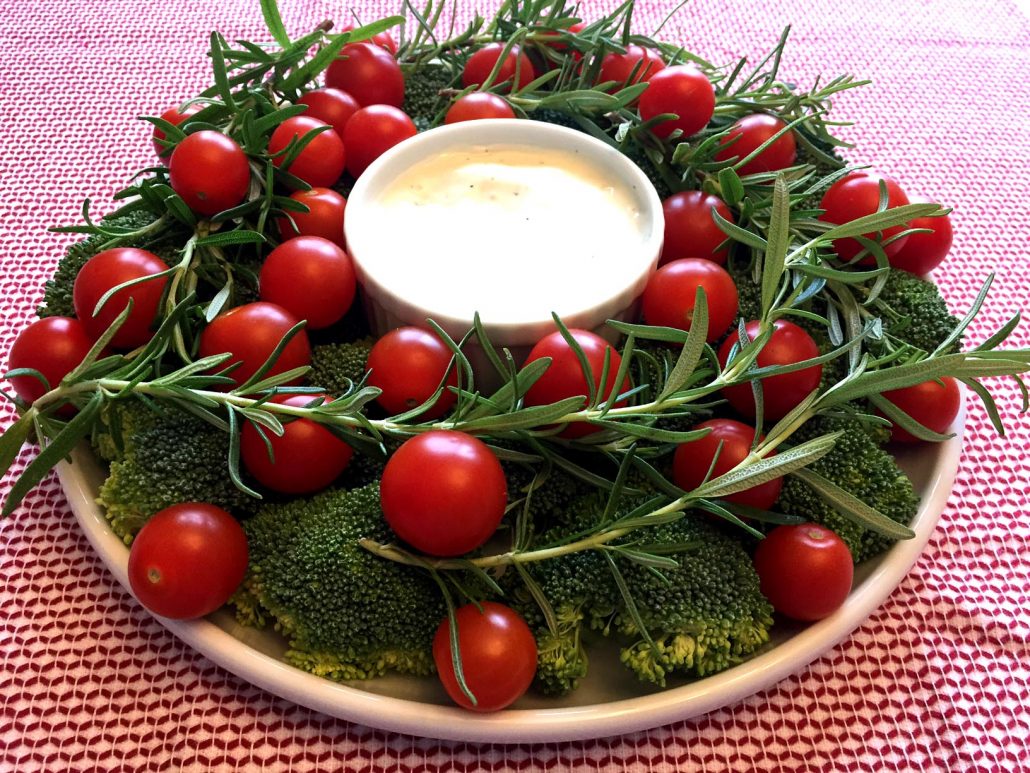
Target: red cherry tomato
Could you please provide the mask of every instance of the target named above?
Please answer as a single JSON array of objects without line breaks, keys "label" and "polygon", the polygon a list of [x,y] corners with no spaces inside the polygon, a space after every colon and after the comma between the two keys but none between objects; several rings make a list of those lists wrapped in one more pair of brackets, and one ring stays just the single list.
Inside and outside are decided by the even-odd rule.
[{"label": "red cherry tomato", "polygon": [[302,115],[319,120],[333,127],[334,131],[341,137],[346,124],[353,115],[360,107],[357,101],[348,93],[339,89],[326,87],[312,90],[302,95],[298,100],[298,104],[303,104],[308,107],[307,111]]},{"label": "red cherry tomato", "polygon": [[[415,327],[403,327],[388,332],[374,344],[368,358],[367,369],[371,371],[367,383],[382,390],[376,401],[391,415],[400,414],[420,405],[433,395],[446,374],[448,386],[457,386],[457,373],[451,365],[452,352],[434,333]],[[455,393],[445,388],[434,405],[420,417],[426,421],[442,417],[457,402]]]},{"label": "red cherry tomato", "polygon": [[[82,362],[94,343],[81,322],[76,319],[65,317],[48,317],[31,323],[19,333],[10,350],[7,370],[26,368],[39,371],[46,379],[51,390],[56,388],[64,377]],[[32,403],[46,392],[44,385],[33,376],[16,376],[8,379],[17,396],[28,403]]]},{"label": "red cherry tomato", "polygon": [[150,518],[134,539],[128,559],[128,574],[133,594],[150,612],[167,618],[190,619],[204,616],[223,606],[245,577],[249,547],[241,525],[226,511],[209,504],[191,502],[175,505],[159,512]]},{"label": "red cherry tomato", "polygon": [[309,212],[305,213],[291,211],[289,216],[293,219],[293,224],[285,217],[278,218],[277,223],[281,236],[284,241],[300,235],[322,237],[345,249],[345,241],[343,232],[345,217],[346,199],[334,190],[321,187],[315,187],[305,191],[295,191],[290,198],[303,204],[309,208]]},{"label": "red cherry tomato", "polygon": [[[924,217],[916,218],[909,222],[909,227],[919,229],[930,229],[930,233],[915,233],[909,235],[900,249],[889,261],[891,266],[918,275],[926,275],[943,262],[951,248],[953,237],[952,224],[948,215],[937,217]],[[910,203],[936,203],[926,197],[918,196],[910,196]]]},{"label": "red cherry tomato", "polygon": [[417,134],[417,129],[409,116],[399,109],[385,105],[374,105],[358,111],[346,125],[344,133],[344,143],[348,150],[347,170],[356,178],[377,158],[395,145]]},{"label": "red cherry tomato", "polygon": [[[470,56],[462,73],[462,82],[465,87],[478,86],[485,83],[502,54],[505,44],[497,42],[485,45]],[[506,55],[496,77],[492,82],[492,87],[513,81],[518,70],[518,88],[523,88],[535,79],[536,75],[528,56],[520,51],[519,46],[513,46]]]},{"label": "red cherry tomato", "polygon": [[[527,358],[526,363],[549,356],[552,361],[541,377],[531,386],[524,397],[526,406],[547,405],[570,397],[590,395],[586,376],[575,353],[558,330],[540,340],[533,348]],[[621,357],[615,348],[600,336],[586,330],[570,329],[570,333],[583,350],[590,368],[595,389],[607,399],[630,388],[629,377],[625,379],[620,390],[616,390],[616,378],[621,362]],[[586,422],[575,422],[568,425],[560,435],[565,438],[579,438],[593,433],[601,429]],[[600,384],[606,351],[611,354],[605,385]]]},{"label": "red cherry tomato", "polygon": [[734,217],[726,204],[718,197],[697,191],[676,193],[663,201],[665,232],[661,260],[662,264],[681,258],[703,258],[724,265],[727,259],[728,247],[719,247],[729,237],[716,225],[711,212],[716,211],[725,219],[733,223]]},{"label": "red cherry tomato", "polygon": [[481,441],[465,433],[448,430],[433,430],[413,437],[403,443],[388,460],[381,477],[381,506],[387,522],[400,538],[421,552],[437,556],[459,556],[484,544],[495,532],[503,516],[507,502],[507,482],[501,465],[494,453]]},{"label": "red cherry tomato", "polygon": [[[248,422],[242,430],[240,444],[241,457],[247,471],[264,486],[276,492],[290,494],[303,494],[316,492],[331,484],[347,467],[353,455],[351,447],[325,427],[309,419],[299,418],[284,422],[284,434],[280,437],[265,429],[274,456],[269,456],[268,448],[254,426]],[[326,395],[280,395],[270,402],[303,408],[319,396],[328,400]]]},{"label": "red cherry tomato", "polygon": [[203,130],[185,137],[175,148],[169,162],[169,184],[192,210],[202,215],[210,216],[236,206],[244,200],[250,185],[250,166],[246,155],[235,141],[217,131]]},{"label": "red cherry tomato", "polygon": [[[881,179],[886,185],[888,194],[887,210],[909,204],[907,195],[894,180],[866,171],[851,172],[833,184],[824,194],[820,204],[824,212],[819,219],[832,224],[843,225],[864,216],[873,214],[878,211]],[[833,247],[841,260],[851,262],[864,248],[855,238],[833,240]],[[883,247],[888,259],[892,258],[900,252],[909,237],[904,236]],[[884,229],[880,240],[886,241],[906,229],[905,225]],[[875,261],[870,255],[860,262],[874,265]],[[876,239],[877,233],[866,233],[865,238]]]},{"label": "red cherry tomato", "polygon": [[615,90],[641,82],[648,82],[656,74],[664,69],[666,65],[658,52],[633,44],[626,46],[626,54],[612,53],[607,54],[602,61],[598,82],[614,81],[617,85]]},{"label": "red cherry tomato", "polygon": [[[284,309],[272,303],[256,302],[234,308],[217,316],[201,333],[199,343],[199,357],[205,357],[225,353],[233,355],[218,369],[220,370],[235,362],[241,362],[239,366],[228,374],[239,385],[248,380],[264,363],[273,352],[284,336],[299,320]],[[310,364],[310,346],[306,332],[302,328],[289,342],[265,377],[269,377]],[[288,384],[299,384],[303,379],[292,379]]]},{"label": "red cherry tomato", "polygon": [[433,647],[434,660],[441,682],[451,699],[461,707],[480,712],[496,711],[509,706],[525,693],[534,678],[537,665],[537,650],[535,638],[523,618],[510,608],[495,602],[486,601],[481,604],[482,610],[475,604],[468,604],[455,611],[463,676],[469,689],[476,698],[475,706],[462,691],[456,677],[450,647],[451,628],[449,619],[445,618],[434,636]]},{"label": "red cherry tomato", "polygon": [[98,315],[93,315],[98,301],[111,289],[125,282],[160,273],[168,268],[156,255],[144,250],[133,248],[113,248],[97,254],[82,267],[76,277],[73,289],[73,301],[76,315],[92,338],[98,339],[132,300],[133,309],[109,344],[115,349],[132,349],[148,342],[152,336],[152,328],[157,317],[160,301],[169,277],[162,277],[142,282],[119,291],[108,299]]},{"label": "red cherry tomato", "polygon": [[[711,467],[710,480],[728,472],[742,462],[750,453],[755,437],[754,427],[729,419],[714,419],[698,424],[694,429],[711,428],[711,432],[703,438],[690,442],[680,444],[675,451],[673,462],[673,480],[682,490],[689,491],[701,486]],[[783,483],[782,476],[723,498],[727,501],[764,510],[770,509],[781,493]]]},{"label": "red cherry tomato", "polygon": [[779,613],[796,620],[809,621],[819,620],[833,613],[844,603],[852,587],[854,568],[852,556],[846,545],[834,532],[820,525],[808,524],[777,526],[759,544],[754,557],[754,565],[759,577],[761,591]]},{"label": "red cherry tomato", "polygon": [[730,274],[721,266],[710,260],[695,258],[687,258],[669,262],[660,268],[649,280],[642,297],[643,315],[648,324],[689,330],[692,322],[697,289],[702,286],[705,292],[709,319],[707,340],[710,344],[720,338],[737,318],[739,305],[738,291]]},{"label": "red cherry tomato", "polygon": [[[396,41],[389,32],[384,31],[374,34],[369,40],[376,45],[388,51],[390,54],[395,55],[398,49]],[[342,32],[352,32],[356,27],[352,24],[348,24],[339,31]]]},{"label": "red cherry tomato", "polygon": [[[338,134],[331,128],[316,135],[300,152],[289,165],[287,171],[312,186],[327,187],[335,183],[345,169],[346,155],[343,142]],[[299,140],[315,129],[327,126],[325,122],[305,116],[297,116],[288,119],[278,126],[270,137],[268,148],[276,167],[282,167],[285,156],[281,154],[295,138]]]},{"label": "red cherry tomato", "polygon": [[[776,420],[783,417],[819,385],[822,373],[821,365],[815,365],[796,371],[762,378],[764,409],[764,418]],[[761,367],[793,364],[817,357],[820,353],[816,344],[809,334],[794,323],[784,320],[778,320],[773,323],[774,332],[757,357],[756,364]],[[749,418],[755,418],[756,410],[752,388],[750,382],[722,388],[722,394],[737,412]],[[719,361],[725,368],[731,348],[739,341],[738,332],[733,330],[719,349]],[[759,334],[760,322],[753,321],[746,324],[747,335],[753,340]]]},{"label": "red cherry tomato", "polygon": [[664,121],[654,126],[651,130],[660,137],[667,137],[675,130],[681,130],[684,139],[696,133],[706,126],[714,113],[715,97],[713,85],[702,72],[692,65],[678,65],[666,68],[650,76],[648,87],[640,97],[639,108],[641,117],[646,121],[665,113],[677,114],[678,118]]},{"label": "red cherry tomato", "polygon": [[516,118],[515,113],[509,104],[502,98],[494,94],[486,92],[473,92],[462,97],[455,101],[446,114],[444,124],[450,124],[473,120],[501,118]]},{"label": "red cherry tomato", "polygon": [[[187,119],[201,110],[201,106],[193,104],[182,110],[177,107],[169,108],[162,113],[160,117],[164,120],[176,126],[182,125]],[[155,126],[152,135],[152,140],[155,151],[158,156],[163,159],[167,157],[170,153],[170,149],[161,142],[166,139],[166,135],[164,131]]]},{"label": "red cherry tomato", "polygon": [[[741,118],[733,124],[725,138],[720,141],[720,149],[715,156],[716,161],[739,161],[748,156],[784,128],[786,124],[779,118],[766,114],[753,114]],[[741,176],[765,172],[775,172],[792,166],[796,159],[796,142],[792,131],[788,131],[777,139],[757,156],[743,165],[737,171]]]},{"label": "red cherry tomato", "polygon": [[[961,405],[961,396],[958,383],[953,377],[943,377],[940,381],[932,380],[896,390],[886,391],[881,395],[925,427],[939,434],[947,434],[952,423],[957,416]],[[892,428],[891,439],[898,442],[911,443],[922,442],[908,431],[896,425]]]},{"label": "red cherry tomato", "polygon": [[270,253],[262,266],[259,278],[259,290],[261,299],[280,306],[297,318],[307,320],[309,329],[322,329],[338,321],[350,309],[356,290],[356,279],[351,259],[340,247],[325,239],[315,236],[300,236],[285,242]]},{"label": "red cherry tomato", "polygon": [[399,65],[390,52],[372,43],[360,42],[346,45],[342,50],[339,57],[330,64],[326,72],[326,86],[347,92],[363,107],[380,104],[400,107],[404,99],[404,78]]}]

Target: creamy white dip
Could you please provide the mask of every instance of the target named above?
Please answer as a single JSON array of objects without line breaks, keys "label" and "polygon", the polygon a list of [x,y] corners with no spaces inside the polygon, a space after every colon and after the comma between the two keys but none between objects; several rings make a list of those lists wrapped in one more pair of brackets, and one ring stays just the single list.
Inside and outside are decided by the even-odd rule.
[{"label": "creamy white dip", "polygon": [[441,152],[412,164],[390,180],[362,210],[363,230],[376,234],[376,260],[369,268],[378,282],[409,303],[468,319],[477,310],[486,324],[513,323],[581,310],[634,284],[642,273],[638,255],[652,228],[641,212],[647,201],[642,190],[574,150],[494,144]]}]

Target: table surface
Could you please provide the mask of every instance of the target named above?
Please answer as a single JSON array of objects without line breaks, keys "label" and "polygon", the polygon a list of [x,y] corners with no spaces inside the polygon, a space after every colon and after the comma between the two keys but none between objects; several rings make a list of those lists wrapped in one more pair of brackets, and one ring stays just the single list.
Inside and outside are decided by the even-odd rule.
[{"label": "table surface", "polygon": [[[453,743],[388,734],[327,717],[264,693],[210,663],[165,632],[109,575],[77,527],[55,478],[49,478],[0,529],[0,770],[61,770],[121,766],[136,770],[257,768],[309,771],[334,767],[403,771],[609,768],[615,770],[846,769],[1011,770],[1030,765],[1030,642],[1028,541],[1030,420],[1017,415],[1019,395],[1012,383],[992,385],[1008,423],[1008,436],[996,437],[980,405],[971,405],[960,472],[941,524],[919,562],[886,603],[852,636],[802,671],[761,693],[705,716],[640,733],[583,742],[512,746]],[[849,156],[895,176],[910,193],[923,193],[954,207],[955,248],[937,276],[953,310],[966,310],[989,271],[997,272],[996,290],[971,329],[970,341],[981,341],[1030,298],[1030,140],[1025,102],[1030,63],[1030,23],[1013,2],[791,0],[774,4],[694,0],[666,27],[664,35],[719,63],[768,50],[787,23],[794,27],[781,71],[800,84],[845,72],[873,79],[872,85],[840,97],[834,114],[858,123],[841,131],[858,146]],[[229,38],[263,39],[258,0],[224,0],[218,3],[69,0],[60,4],[6,3],[0,11],[0,111],[5,123],[0,148],[0,355],[3,359],[17,331],[29,321],[45,279],[71,238],[46,234],[48,225],[74,223],[86,196],[103,212],[131,172],[152,162],[147,126],[133,117],[157,113],[207,85],[206,34],[217,28]],[[296,33],[341,13],[336,3],[283,0],[286,26]],[[676,4],[670,0],[638,2],[638,29],[650,32]],[[397,4],[365,1],[351,7],[365,21],[391,12]],[[1012,345],[1030,345],[1025,327],[1013,336]],[[614,3],[587,3],[590,14]]]}]

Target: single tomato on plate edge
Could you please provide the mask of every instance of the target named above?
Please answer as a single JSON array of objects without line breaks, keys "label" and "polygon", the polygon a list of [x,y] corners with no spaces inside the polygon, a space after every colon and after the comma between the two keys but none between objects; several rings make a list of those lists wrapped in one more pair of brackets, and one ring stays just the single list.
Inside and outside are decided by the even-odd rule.
[{"label": "single tomato on plate edge", "polygon": [[[591,670],[578,689],[564,698],[546,698],[529,692],[512,708],[490,714],[474,714],[452,705],[436,678],[391,675],[363,682],[337,683],[291,667],[281,660],[287,642],[272,630],[242,627],[226,607],[205,618],[188,622],[156,618],[183,642],[242,679],[290,701],[339,718],[394,732],[458,741],[510,743],[564,741],[603,737],[648,729],[725,707],[768,687],[803,668],[851,634],[889,597],[919,558],[947,504],[959,465],[965,410],[964,402],[950,430],[956,435],[944,443],[889,447],[921,496],[920,509],[910,525],[916,537],[896,543],[889,551],[856,567],[854,588],[843,606],[827,618],[812,624],[795,624],[778,617],[770,642],[751,659],[712,676],[697,680],[671,679],[668,689],[643,686],[627,669],[617,668],[618,644],[610,640],[599,641],[591,650]],[[88,539],[116,579],[128,590],[128,548],[112,531],[94,500],[104,474],[90,451],[82,446],[56,468],[68,501]]]}]

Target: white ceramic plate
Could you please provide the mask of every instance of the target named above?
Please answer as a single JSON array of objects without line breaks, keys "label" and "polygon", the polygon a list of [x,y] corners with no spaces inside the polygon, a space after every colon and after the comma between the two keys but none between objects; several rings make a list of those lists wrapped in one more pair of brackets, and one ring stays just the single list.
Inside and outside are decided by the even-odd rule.
[{"label": "white ceramic plate", "polygon": [[[487,715],[466,712],[451,705],[434,678],[392,677],[347,685],[334,683],[293,668],[280,659],[286,643],[271,631],[240,627],[226,609],[199,621],[175,621],[158,618],[176,636],[234,674],[281,697],[341,718],[392,731],[462,741],[509,742],[557,741],[606,736],[645,729],[704,713],[735,702],[769,686],[804,667],[851,633],[892,593],[921,553],[946,505],[959,461],[964,410],[951,429],[960,434],[946,443],[898,449],[897,457],[923,498],[913,525],[916,538],[896,544],[888,553],[857,568],[855,587],[843,607],[827,619],[805,626],[776,625],[771,643],[749,661],[703,680],[679,682],[664,690],[646,689],[618,662],[616,649],[603,640],[591,648],[590,675],[574,694],[558,701],[528,694],[511,709]],[[121,584],[128,589],[127,570],[128,547],[113,534],[94,500],[104,474],[89,452],[79,450],[71,463],[62,463],[57,470],[73,510],[95,549]]]}]

